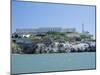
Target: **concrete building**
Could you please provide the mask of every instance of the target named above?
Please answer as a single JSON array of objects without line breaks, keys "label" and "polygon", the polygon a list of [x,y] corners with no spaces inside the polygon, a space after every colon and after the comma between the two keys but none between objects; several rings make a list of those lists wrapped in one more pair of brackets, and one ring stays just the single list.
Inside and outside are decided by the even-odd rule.
[{"label": "concrete building", "polygon": [[59,27],[46,27],[42,28],[32,29],[16,29],[16,33],[21,34],[31,34],[32,33],[34,34],[37,33],[35,34],[40,33],[53,32],[76,32],[76,29],[74,28],[67,28],[63,29]]},{"label": "concrete building", "polygon": [[80,37],[80,33],[74,32],[76,33],[67,33],[66,35],[71,38],[76,37],[80,38],[78,37]]},{"label": "concrete building", "polygon": [[74,28],[64,28],[66,29],[62,29],[62,32],[72,33],[76,32],[76,29]]}]

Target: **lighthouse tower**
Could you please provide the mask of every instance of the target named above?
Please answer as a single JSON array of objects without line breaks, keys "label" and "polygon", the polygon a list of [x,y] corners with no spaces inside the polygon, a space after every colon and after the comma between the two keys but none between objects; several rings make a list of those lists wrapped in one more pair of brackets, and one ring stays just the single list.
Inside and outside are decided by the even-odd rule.
[{"label": "lighthouse tower", "polygon": [[82,24],[82,33],[84,33],[84,24]]}]

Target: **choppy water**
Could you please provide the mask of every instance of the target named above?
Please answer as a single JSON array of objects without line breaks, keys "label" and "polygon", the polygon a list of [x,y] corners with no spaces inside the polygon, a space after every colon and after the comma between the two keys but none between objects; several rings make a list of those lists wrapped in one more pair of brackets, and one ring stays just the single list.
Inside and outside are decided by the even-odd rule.
[{"label": "choppy water", "polygon": [[12,55],[12,59],[11,63],[12,61],[11,68],[12,68],[11,73],[13,74],[20,73],[24,73],[37,72],[41,72],[56,71],[71,70],[87,69],[94,69],[96,68],[95,57],[95,52],[86,52],[82,53],[67,53],[69,54],[65,53],[51,54],[31,54],[27,55],[29,54],[17,55]]}]

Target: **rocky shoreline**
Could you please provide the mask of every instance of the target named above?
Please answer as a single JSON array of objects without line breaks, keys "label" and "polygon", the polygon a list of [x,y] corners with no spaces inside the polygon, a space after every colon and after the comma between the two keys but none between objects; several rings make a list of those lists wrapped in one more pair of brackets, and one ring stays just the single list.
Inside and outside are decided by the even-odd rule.
[{"label": "rocky shoreline", "polygon": [[25,41],[19,42],[18,41],[15,43],[13,43],[12,48],[12,53],[17,54],[17,53],[20,54],[35,54],[50,53],[66,53],[81,52],[95,52],[96,50],[96,45],[95,41],[87,41],[81,42],[83,41],[73,42],[37,42],[39,43],[33,42],[28,42],[30,41],[26,42]]}]

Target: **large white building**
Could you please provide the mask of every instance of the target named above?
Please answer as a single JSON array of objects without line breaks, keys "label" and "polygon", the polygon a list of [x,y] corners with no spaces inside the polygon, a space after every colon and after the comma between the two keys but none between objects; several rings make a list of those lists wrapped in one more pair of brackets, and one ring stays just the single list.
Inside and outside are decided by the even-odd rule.
[{"label": "large white building", "polygon": [[76,32],[76,29],[74,28],[65,28],[65,29],[58,27],[44,27],[46,28],[42,28],[32,29],[16,29],[16,33],[23,34],[36,33],[40,33],[53,32]]}]

